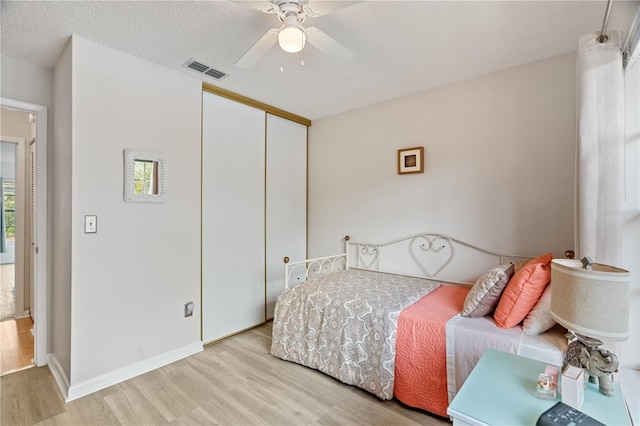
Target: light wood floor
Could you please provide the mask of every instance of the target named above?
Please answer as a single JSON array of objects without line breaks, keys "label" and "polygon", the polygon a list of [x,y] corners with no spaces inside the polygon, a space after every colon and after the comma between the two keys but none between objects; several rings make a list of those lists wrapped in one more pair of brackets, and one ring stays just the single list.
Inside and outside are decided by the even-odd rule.
[{"label": "light wood floor", "polygon": [[7,320],[0,322],[0,375],[1,375],[33,365],[34,349],[34,339],[31,330],[33,325],[33,321],[30,317],[13,320]]},{"label": "light wood floor", "polygon": [[226,339],[206,348],[203,352],[64,405],[52,377],[47,367],[28,369],[0,378],[1,409],[0,425],[158,425],[162,424],[181,425],[212,424],[245,425],[290,425],[307,424],[332,425],[450,425],[449,421],[406,407],[395,401],[383,401],[364,391],[341,383],[317,371],[272,357],[269,353],[271,341],[271,323]]}]

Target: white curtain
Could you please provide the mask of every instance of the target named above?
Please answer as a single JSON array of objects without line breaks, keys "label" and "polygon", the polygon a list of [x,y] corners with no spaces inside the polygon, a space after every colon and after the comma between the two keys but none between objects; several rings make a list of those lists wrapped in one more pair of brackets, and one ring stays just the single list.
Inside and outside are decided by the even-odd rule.
[{"label": "white curtain", "polygon": [[599,33],[585,35],[580,38],[579,43],[577,67],[578,75],[578,136],[576,166],[576,215],[575,244],[578,259],[586,255],[596,262],[619,266],[621,259],[622,213],[625,179],[624,160],[624,97],[623,72],[620,34],[610,31],[608,41],[601,45],[597,40]]}]

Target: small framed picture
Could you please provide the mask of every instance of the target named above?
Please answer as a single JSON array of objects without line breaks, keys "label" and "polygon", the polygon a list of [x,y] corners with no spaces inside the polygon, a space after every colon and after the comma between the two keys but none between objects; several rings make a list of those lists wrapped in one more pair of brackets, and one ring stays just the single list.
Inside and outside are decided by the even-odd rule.
[{"label": "small framed picture", "polygon": [[398,150],[398,174],[420,173],[424,172],[424,147],[416,147],[414,148],[402,149]]}]

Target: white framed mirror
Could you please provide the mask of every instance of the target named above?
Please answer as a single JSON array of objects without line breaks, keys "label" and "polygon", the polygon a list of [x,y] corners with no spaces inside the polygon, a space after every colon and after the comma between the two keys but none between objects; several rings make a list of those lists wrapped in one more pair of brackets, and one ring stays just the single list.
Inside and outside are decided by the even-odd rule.
[{"label": "white framed mirror", "polygon": [[164,203],[166,199],[167,161],[165,154],[155,152],[126,149],[124,151],[124,188],[123,197],[125,202],[152,203]]}]

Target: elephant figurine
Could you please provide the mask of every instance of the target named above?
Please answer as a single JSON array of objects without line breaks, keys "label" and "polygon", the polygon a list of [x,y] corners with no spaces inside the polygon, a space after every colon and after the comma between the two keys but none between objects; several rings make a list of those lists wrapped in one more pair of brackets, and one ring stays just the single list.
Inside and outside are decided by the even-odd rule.
[{"label": "elephant figurine", "polygon": [[614,395],[613,380],[613,373],[618,371],[619,362],[617,356],[607,350],[599,348],[588,349],[583,347],[579,356],[584,369],[588,375],[588,378],[591,383],[598,383],[600,393],[610,397]]},{"label": "elephant figurine", "polygon": [[570,344],[565,355],[563,370],[567,363],[583,369],[589,382],[598,384],[600,393],[610,397],[614,395],[613,378],[613,373],[618,371],[619,363],[617,356],[609,351],[598,347],[603,343],[601,341],[578,335],[573,335],[574,339]]}]

